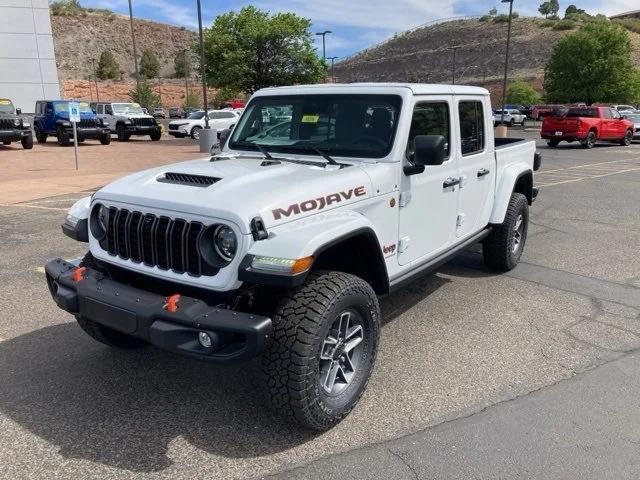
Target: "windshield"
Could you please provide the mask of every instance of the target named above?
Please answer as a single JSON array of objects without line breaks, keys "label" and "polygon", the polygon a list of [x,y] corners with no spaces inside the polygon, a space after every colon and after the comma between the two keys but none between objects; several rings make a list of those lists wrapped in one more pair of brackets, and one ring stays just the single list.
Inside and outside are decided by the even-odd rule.
[{"label": "windshield", "polygon": [[570,117],[578,117],[597,118],[599,117],[599,113],[597,108],[570,108],[565,116]]},{"label": "windshield", "polygon": [[187,118],[190,119],[196,119],[194,120],[202,119],[204,116],[204,112],[202,111],[197,111],[189,114]]},{"label": "windshield", "polygon": [[135,103],[113,103],[112,106],[115,115],[139,114],[145,114],[142,108],[139,104]]},{"label": "windshield", "polygon": [[316,155],[314,148],[336,156],[381,158],[387,155],[392,147],[401,106],[401,97],[394,95],[321,94],[317,95],[278,96],[258,97],[252,101],[245,111],[238,126],[234,131],[229,144],[231,148],[242,150],[256,150],[258,145],[268,152],[297,152],[304,151]]},{"label": "windshield", "polygon": [[[56,113],[69,113],[69,102],[54,102],[54,108]],[[79,111],[82,113],[93,113],[88,102],[79,102]]]},{"label": "windshield", "polygon": [[10,100],[4,99],[0,99],[0,113],[5,114],[14,114],[15,112],[14,106]]}]

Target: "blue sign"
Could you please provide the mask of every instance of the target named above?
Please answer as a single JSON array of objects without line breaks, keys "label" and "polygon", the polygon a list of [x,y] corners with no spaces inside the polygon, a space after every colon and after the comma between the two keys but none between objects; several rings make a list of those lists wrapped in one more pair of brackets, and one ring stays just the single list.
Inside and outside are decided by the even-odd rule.
[{"label": "blue sign", "polygon": [[80,116],[79,103],[77,102],[69,102],[69,121],[75,123],[79,123],[80,121]]}]

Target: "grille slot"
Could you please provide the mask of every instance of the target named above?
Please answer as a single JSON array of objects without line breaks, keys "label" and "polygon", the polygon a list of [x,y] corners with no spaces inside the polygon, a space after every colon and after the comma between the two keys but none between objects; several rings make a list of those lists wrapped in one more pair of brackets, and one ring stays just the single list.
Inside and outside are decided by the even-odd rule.
[{"label": "grille slot", "polygon": [[12,130],[16,128],[14,124],[14,123],[13,119],[8,119],[4,118],[6,119],[0,119],[0,130]]},{"label": "grille slot", "polygon": [[191,174],[185,174],[173,172],[166,172],[164,176],[157,179],[159,182],[194,186],[199,187],[207,187],[212,185],[221,179],[219,178],[207,176]]},{"label": "grille slot", "polygon": [[153,119],[149,118],[131,118],[132,124],[136,126],[154,126],[155,124]]},{"label": "grille slot", "polygon": [[79,123],[77,125],[78,128],[95,128],[97,125],[97,121],[94,119],[81,119]]},{"label": "grille slot", "polygon": [[206,226],[199,222],[189,222],[181,218],[171,219],[172,218],[111,207],[109,212],[107,233],[100,244],[110,255],[115,256],[151,267],[157,267],[164,270],[171,270],[177,273],[187,273],[192,276],[213,275],[217,274],[217,269],[210,266],[203,259],[199,248],[200,240],[206,230]]}]

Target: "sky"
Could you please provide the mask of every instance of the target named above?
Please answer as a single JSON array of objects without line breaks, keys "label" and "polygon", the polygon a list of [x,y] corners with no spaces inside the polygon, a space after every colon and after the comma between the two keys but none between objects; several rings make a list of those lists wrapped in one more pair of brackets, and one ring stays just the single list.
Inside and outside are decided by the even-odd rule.
[{"label": "sky", "polygon": [[[251,5],[272,12],[291,11],[312,20],[314,31],[332,30],[326,41],[327,56],[345,57],[391,37],[396,33],[433,21],[450,17],[486,14],[494,5],[500,12],[507,11],[508,5],[496,0],[255,0],[251,2],[240,0],[202,0],[204,26],[211,25],[216,15],[232,10],[238,10],[244,6]],[[196,0],[132,0],[134,16],[193,29],[197,29]],[[608,15],[638,9],[637,0],[575,0],[560,2],[561,12],[572,3],[592,14],[601,13]],[[128,0],[80,0],[83,6],[105,8],[128,15]],[[514,9],[523,15],[537,15],[537,9],[542,0],[515,0]],[[319,54],[321,50],[320,37],[317,37]]]}]

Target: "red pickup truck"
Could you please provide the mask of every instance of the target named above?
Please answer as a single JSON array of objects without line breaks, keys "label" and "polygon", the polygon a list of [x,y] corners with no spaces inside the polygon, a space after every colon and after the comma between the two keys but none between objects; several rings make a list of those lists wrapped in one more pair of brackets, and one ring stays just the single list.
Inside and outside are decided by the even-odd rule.
[{"label": "red pickup truck", "polygon": [[634,124],[625,118],[615,109],[608,107],[591,106],[593,107],[570,107],[564,116],[545,117],[542,126],[541,137],[548,140],[549,147],[553,148],[557,147],[560,141],[574,142],[579,141],[584,148],[593,148],[598,140],[617,142],[624,146],[630,145],[633,138]]}]

